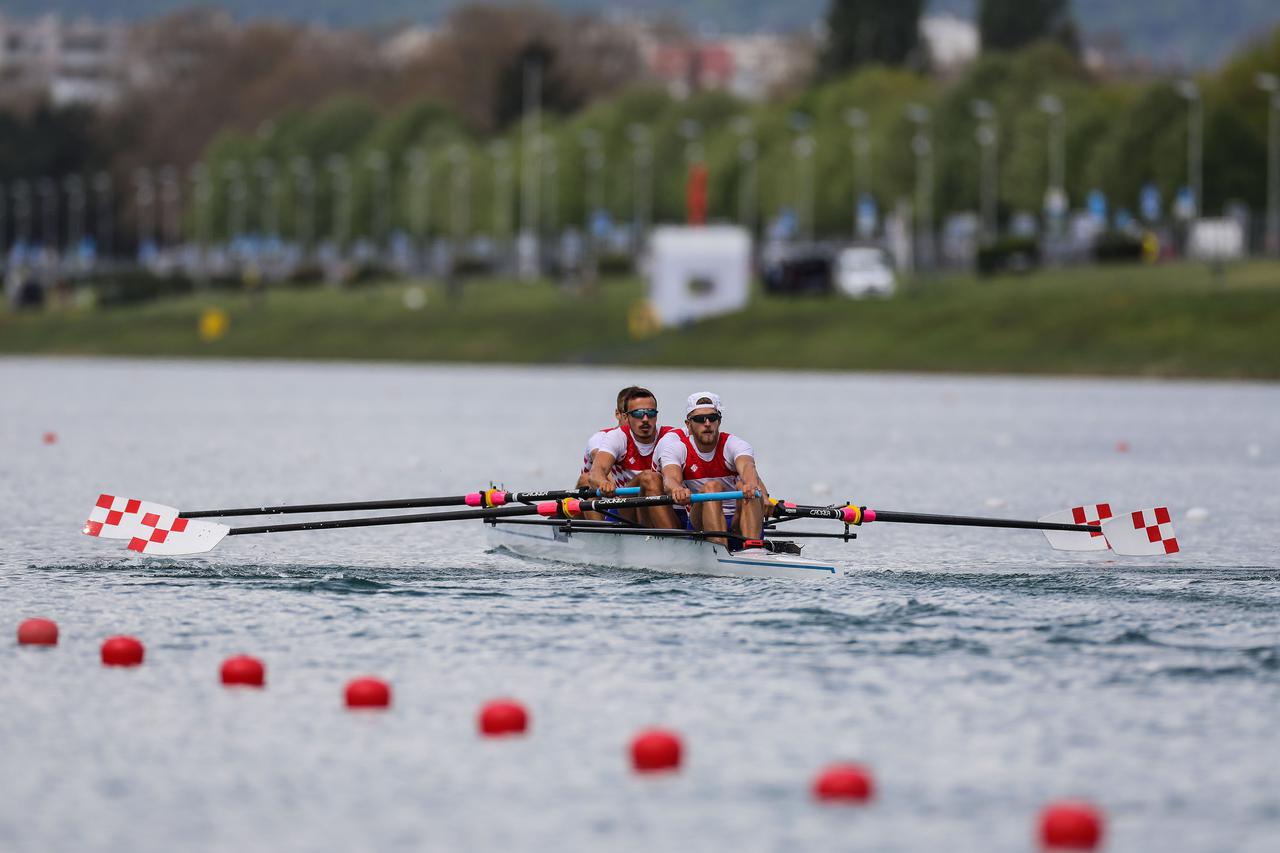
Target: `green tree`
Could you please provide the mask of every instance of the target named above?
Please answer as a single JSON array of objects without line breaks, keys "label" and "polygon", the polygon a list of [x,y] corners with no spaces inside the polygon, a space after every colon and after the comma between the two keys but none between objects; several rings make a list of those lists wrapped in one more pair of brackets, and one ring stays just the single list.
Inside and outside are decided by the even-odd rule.
[{"label": "green tree", "polygon": [[827,16],[827,43],[820,60],[820,72],[825,77],[836,77],[869,63],[878,63],[893,66],[902,65],[916,57],[919,38],[919,20],[924,0],[832,0]]},{"label": "green tree", "polygon": [[1079,51],[1079,39],[1075,24],[1070,13],[1070,0],[981,0],[978,19],[981,42],[984,50],[1010,51],[1018,49],[1038,40],[1049,39],[1060,42],[1075,53]]}]

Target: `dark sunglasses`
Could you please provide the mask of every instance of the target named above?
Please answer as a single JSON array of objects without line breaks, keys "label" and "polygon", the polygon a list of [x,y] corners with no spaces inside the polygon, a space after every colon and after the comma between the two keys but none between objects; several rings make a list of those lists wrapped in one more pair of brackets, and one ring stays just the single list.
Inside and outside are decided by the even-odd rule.
[{"label": "dark sunglasses", "polygon": [[650,419],[656,419],[658,415],[658,409],[654,408],[644,408],[640,409],[635,409],[631,410],[626,413],[631,417],[639,419],[649,418]]},{"label": "dark sunglasses", "polygon": [[720,422],[722,417],[720,413],[710,413],[712,414],[692,415],[689,416],[689,420],[700,424]]}]

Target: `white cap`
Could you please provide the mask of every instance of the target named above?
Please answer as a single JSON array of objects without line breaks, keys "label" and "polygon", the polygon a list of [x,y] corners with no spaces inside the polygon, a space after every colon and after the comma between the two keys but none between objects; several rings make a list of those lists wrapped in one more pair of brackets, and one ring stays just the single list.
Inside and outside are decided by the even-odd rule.
[{"label": "white cap", "polygon": [[722,413],[721,399],[717,394],[710,392],[698,392],[688,396],[686,404],[686,419],[695,409],[711,407]]}]

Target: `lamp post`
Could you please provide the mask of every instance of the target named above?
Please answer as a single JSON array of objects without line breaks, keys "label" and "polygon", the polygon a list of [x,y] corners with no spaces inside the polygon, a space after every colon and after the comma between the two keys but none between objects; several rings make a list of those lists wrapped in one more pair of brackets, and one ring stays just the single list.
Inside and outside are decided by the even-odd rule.
[{"label": "lamp post", "polygon": [[331,237],[335,248],[340,256],[343,252],[350,235],[350,216],[351,176],[346,157],[340,154],[331,154],[326,161],[326,167],[330,177],[332,192],[332,210]]},{"label": "lamp post", "polygon": [[998,237],[998,155],[999,133],[998,116],[993,105],[986,100],[976,99],[971,102],[971,112],[979,122],[976,132],[976,138],[981,150],[980,184],[979,193],[984,235],[989,242]]},{"label": "lamp post", "polygon": [[931,112],[928,107],[918,103],[908,104],[907,115],[916,127],[911,143],[916,163],[916,207],[917,265],[924,270],[932,268],[934,259],[933,244],[933,196],[934,192],[933,153],[930,135],[931,125]]},{"label": "lamp post", "polygon": [[114,231],[113,218],[112,179],[109,173],[103,171],[95,174],[93,181],[93,188],[95,196],[95,235],[99,257],[109,259],[114,252]]},{"label": "lamp post", "polygon": [[56,253],[58,246],[57,210],[58,202],[58,186],[52,178],[44,177],[37,182],[37,191],[40,197],[41,217],[41,240],[45,253]]},{"label": "lamp post", "polygon": [[415,147],[406,153],[405,158],[409,179],[408,215],[410,231],[416,244],[424,244],[427,236],[427,220],[429,212],[429,176],[426,150],[421,147]]},{"label": "lamp post", "polygon": [[1267,252],[1273,255],[1280,254],[1280,76],[1270,73],[1259,73],[1256,77],[1257,86],[1268,94],[1267,180],[1267,205],[1265,247]]},{"label": "lamp post", "polygon": [[25,248],[30,241],[31,216],[32,200],[30,183],[25,179],[19,179],[13,183],[11,189],[15,227],[15,244],[21,245]]},{"label": "lamp post", "polygon": [[511,227],[511,188],[513,173],[511,162],[511,145],[504,140],[496,140],[488,147],[493,166],[493,230],[496,242],[501,245],[509,239]]},{"label": "lamp post", "polygon": [[1050,223],[1055,233],[1060,233],[1068,203],[1065,191],[1065,141],[1064,137],[1065,119],[1065,111],[1060,98],[1052,94],[1042,94],[1039,99],[1039,109],[1048,116],[1048,174],[1044,205]]},{"label": "lamp post", "polygon": [[150,168],[138,167],[132,172],[135,191],[135,210],[137,218],[137,249],[140,251],[154,240],[154,222],[156,195],[153,177]]},{"label": "lamp post", "polygon": [[547,233],[553,236],[560,227],[559,162],[558,146],[555,138],[545,133],[538,137],[539,156],[542,166],[542,173],[539,177],[539,181],[545,181],[545,208]]},{"label": "lamp post", "polygon": [[594,244],[594,231],[592,227],[593,215],[603,207],[602,178],[604,159],[599,132],[587,127],[580,133],[580,141],[583,148],[584,192],[584,231],[590,244]]},{"label": "lamp post", "polygon": [[188,180],[191,186],[191,193],[193,200],[194,238],[198,251],[200,267],[199,273],[203,274],[205,255],[210,238],[211,201],[212,195],[208,169],[203,162],[195,162],[188,171]]},{"label": "lamp post", "polygon": [[389,163],[386,152],[374,149],[367,154],[365,164],[372,175],[370,223],[370,239],[379,253],[384,248],[388,227]]},{"label": "lamp post", "polygon": [[1182,80],[1177,85],[1177,91],[1189,103],[1188,128],[1188,181],[1192,196],[1192,219],[1198,218],[1202,214],[1204,205],[1202,193],[1203,101],[1199,88],[1192,80]]},{"label": "lamp post", "polygon": [[315,183],[310,159],[303,155],[297,155],[290,159],[290,172],[292,177],[294,210],[293,221],[293,235],[299,246],[301,254],[305,258],[309,251],[314,238],[315,224]]},{"label": "lamp post", "polygon": [[816,149],[816,143],[809,131],[812,124],[811,118],[803,113],[796,112],[792,114],[790,121],[795,135],[792,144],[796,183],[796,213],[798,221],[797,234],[806,241],[813,239],[814,229],[814,187],[813,160]]},{"label": "lamp post", "polygon": [[521,127],[521,160],[520,232],[517,249],[517,263],[520,279],[527,281],[536,279],[540,270],[539,211],[542,174],[541,156],[542,152],[542,137],[540,126],[542,75],[542,63],[537,57],[527,56],[523,68],[523,111]]},{"label": "lamp post", "polygon": [[451,183],[450,206],[451,235],[455,244],[463,244],[467,238],[470,225],[470,160],[466,146],[455,142],[448,150],[448,155],[451,165]]},{"label": "lamp post", "polygon": [[869,196],[869,183],[868,160],[870,144],[868,134],[868,118],[866,112],[859,108],[851,108],[845,111],[845,120],[851,131],[851,138],[850,142],[854,168],[853,228],[853,237],[870,237],[860,228],[859,211],[859,204]]},{"label": "lamp post", "polygon": [[245,187],[243,168],[238,161],[230,161],[223,166],[223,176],[227,183],[228,217],[227,223],[228,233],[228,242],[233,242],[243,233],[245,225],[245,204],[247,193]]},{"label": "lamp post", "polygon": [[172,246],[181,243],[181,187],[177,167],[167,164],[159,170],[160,200],[160,216],[162,241]]},{"label": "lamp post", "polygon": [[754,237],[756,230],[757,211],[759,146],[755,133],[753,122],[746,116],[738,116],[733,123],[733,130],[739,139],[738,150],[741,167],[741,174],[739,188],[739,223]]},{"label": "lamp post", "polygon": [[648,231],[651,214],[652,194],[652,134],[647,126],[637,123],[628,126],[628,137],[632,144],[633,166],[633,181],[632,250],[634,256],[641,252]]}]

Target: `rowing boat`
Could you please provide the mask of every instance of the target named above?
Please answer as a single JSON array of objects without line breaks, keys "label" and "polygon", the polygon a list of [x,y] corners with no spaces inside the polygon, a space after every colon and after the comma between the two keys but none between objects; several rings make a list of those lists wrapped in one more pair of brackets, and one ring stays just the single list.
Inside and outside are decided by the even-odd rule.
[{"label": "rowing boat", "polygon": [[[775,538],[784,524],[787,539],[827,538],[850,542],[858,536],[851,530],[873,522],[1039,530],[1055,550],[1104,551],[1137,558],[1175,554],[1180,550],[1167,506],[1113,513],[1110,503],[1077,506],[1034,521],[877,510],[855,505],[808,506],[771,499],[764,526],[765,548],[750,547],[733,551],[712,541],[727,539],[735,544],[756,545],[739,534],[635,527],[631,522],[589,520],[591,515],[674,504],[673,495],[636,495],[638,488],[621,489],[630,496],[590,497],[587,489],[513,493],[498,489],[459,495],[404,499],[182,511],[156,502],[108,494],[100,494],[82,530],[85,534],[104,539],[126,540],[128,550],[147,555],[171,557],[207,553],[226,537],[466,520],[487,522],[491,543],[521,556],[572,564],[690,574],[741,577],[827,578],[844,574],[841,564],[801,557],[798,545]],[[455,506],[466,505],[467,510],[236,526],[203,520],[208,518]],[[796,529],[787,523],[802,519],[834,521],[843,525],[843,533]],[[688,499],[692,503],[744,499],[742,491],[696,493]]]},{"label": "rowing boat", "polygon": [[487,525],[490,545],[526,558],[597,567],[649,570],[668,573],[742,577],[802,578],[825,579],[844,574],[839,563],[756,549],[734,552],[706,540],[656,535],[635,535],[634,531],[607,531],[597,527],[575,530],[572,525],[530,524],[496,519]]}]

